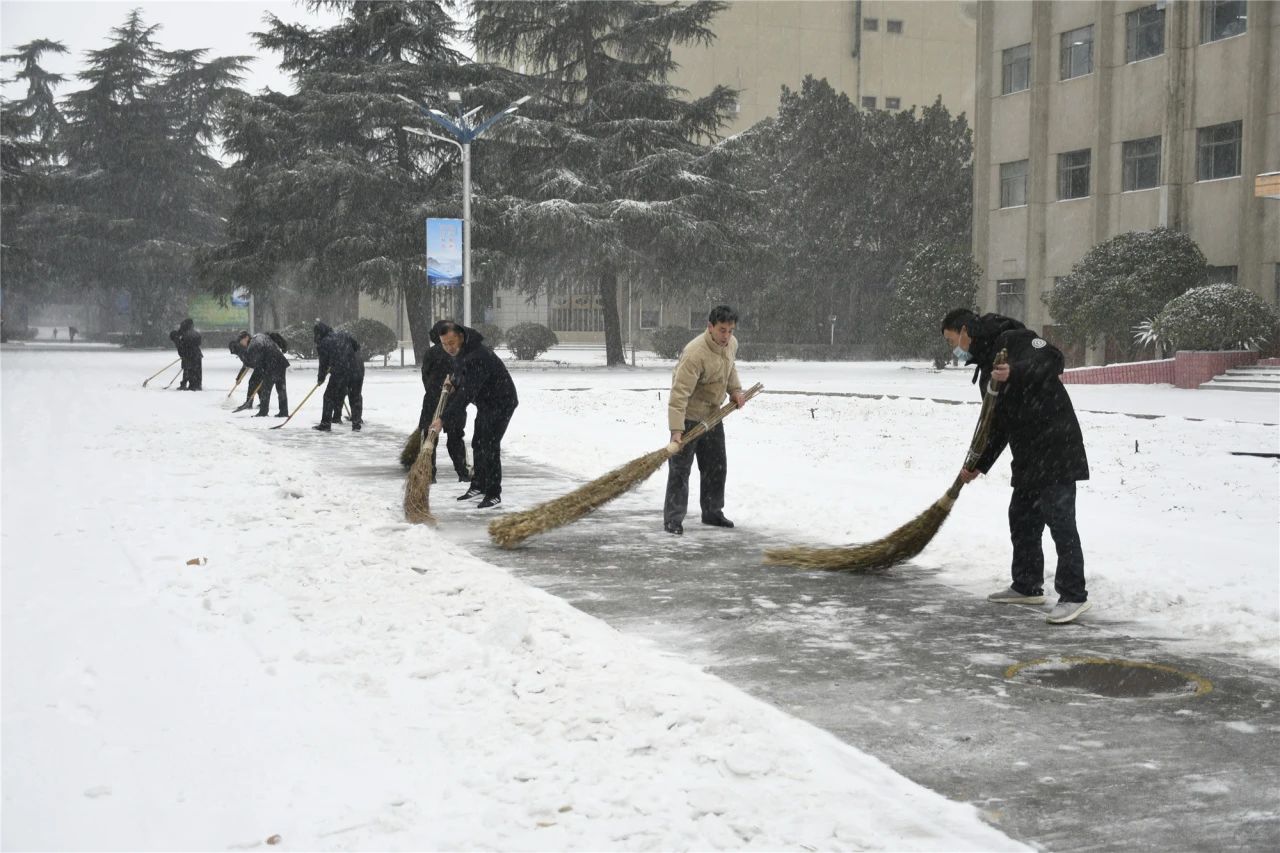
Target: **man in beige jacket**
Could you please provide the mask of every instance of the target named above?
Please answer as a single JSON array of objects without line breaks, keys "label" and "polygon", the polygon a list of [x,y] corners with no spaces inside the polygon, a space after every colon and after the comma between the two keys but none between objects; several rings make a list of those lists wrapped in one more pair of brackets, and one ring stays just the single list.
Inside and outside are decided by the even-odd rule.
[{"label": "man in beige jacket", "polygon": [[[685,346],[674,370],[668,410],[671,440],[681,442],[684,432],[719,409],[727,393],[739,409],[746,403],[735,366],[737,341],[733,334],[738,316],[730,307],[721,305],[710,312],[706,331]],[[668,477],[664,507],[664,531],[676,535],[682,534],[688,501],[688,483],[694,458],[699,467],[701,517],[704,524],[728,528],[735,526],[723,514],[727,461],[724,427],[722,422],[669,459]]]}]

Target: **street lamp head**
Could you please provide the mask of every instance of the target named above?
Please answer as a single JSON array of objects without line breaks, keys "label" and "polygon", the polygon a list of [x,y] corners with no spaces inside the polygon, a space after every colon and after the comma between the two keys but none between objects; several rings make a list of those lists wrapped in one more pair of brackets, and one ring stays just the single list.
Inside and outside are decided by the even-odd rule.
[{"label": "street lamp head", "polygon": [[514,102],[513,106],[517,107],[522,105],[532,99],[532,95],[526,95],[521,97]]},{"label": "street lamp head", "polygon": [[451,103],[460,103],[462,99],[461,94],[457,91],[448,91],[447,95],[448,99]]},{"label": "street lamp head", "polygon": [[419,108],[420,106],[417,102],[410,98],[402,94],[396,93],[395,97],[415,107],[415,108]]}]

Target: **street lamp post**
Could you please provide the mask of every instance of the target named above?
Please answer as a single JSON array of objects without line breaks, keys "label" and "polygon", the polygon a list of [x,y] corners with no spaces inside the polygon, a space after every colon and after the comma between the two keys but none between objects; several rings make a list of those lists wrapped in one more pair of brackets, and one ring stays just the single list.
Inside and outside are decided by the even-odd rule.
[{"label": "street lamp post", "polygon": [[471,143],[488,129],[516,112],[518,108],[529,100],[531,96],[523,96],[490,118],[477,123],[472,120],[480,108],[462,113],[460,93],[451,91],[448,95],[450,102],[459,105],[456,120],[438,109],[426,107],[402,95],[396,96],[416,107],[422,114],[448,131],[452,138],[447,138],[418,128],[404,127],[405,131],[451,143],[459,148],[463,170],[463,233],[464,247],[463,270],[463,325],[472,325],[471,309]]}]

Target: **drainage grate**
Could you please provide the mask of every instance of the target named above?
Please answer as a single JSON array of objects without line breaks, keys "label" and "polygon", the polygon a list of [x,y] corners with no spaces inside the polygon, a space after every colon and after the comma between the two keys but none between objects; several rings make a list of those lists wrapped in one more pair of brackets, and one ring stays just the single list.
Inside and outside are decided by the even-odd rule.
[{"label": "drainage grate", "polygon": [[1006,679],[1035,686],[1110,698],[1176,698],[1202,695],[1212,690],[1211,682],[1201,676],[1165,665],[1139,661],[1078,657],[1063,657],[1034,660],[1013,665],[1004,670]]}]

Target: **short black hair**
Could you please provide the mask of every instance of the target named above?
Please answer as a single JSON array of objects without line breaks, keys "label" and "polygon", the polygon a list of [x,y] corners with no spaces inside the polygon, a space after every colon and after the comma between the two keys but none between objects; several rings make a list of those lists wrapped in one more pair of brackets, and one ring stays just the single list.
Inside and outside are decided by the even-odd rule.
[{"label": "short black hair", "polygon": [[436,333],[439,337],[443,337],[445,334],[454,333],[466,336],[462,326],[455,322],[450,320],[439,321],[434,325],[432,331]]},{"label": "short black hair", "polygon": [[709,325],[717,325],[721,323],[738,323],[738,314],[730,306],[724,305],[718,305],[711,310],[709,314],[708,321]]},{"label": "short black hair", "polygon": [[972,321],[977,320],[977,315],[971,310],[967,308],[957,308],[949,312],[944,318],[941,325],[941,331],[959,331],[965,327],[972,328]]}]

